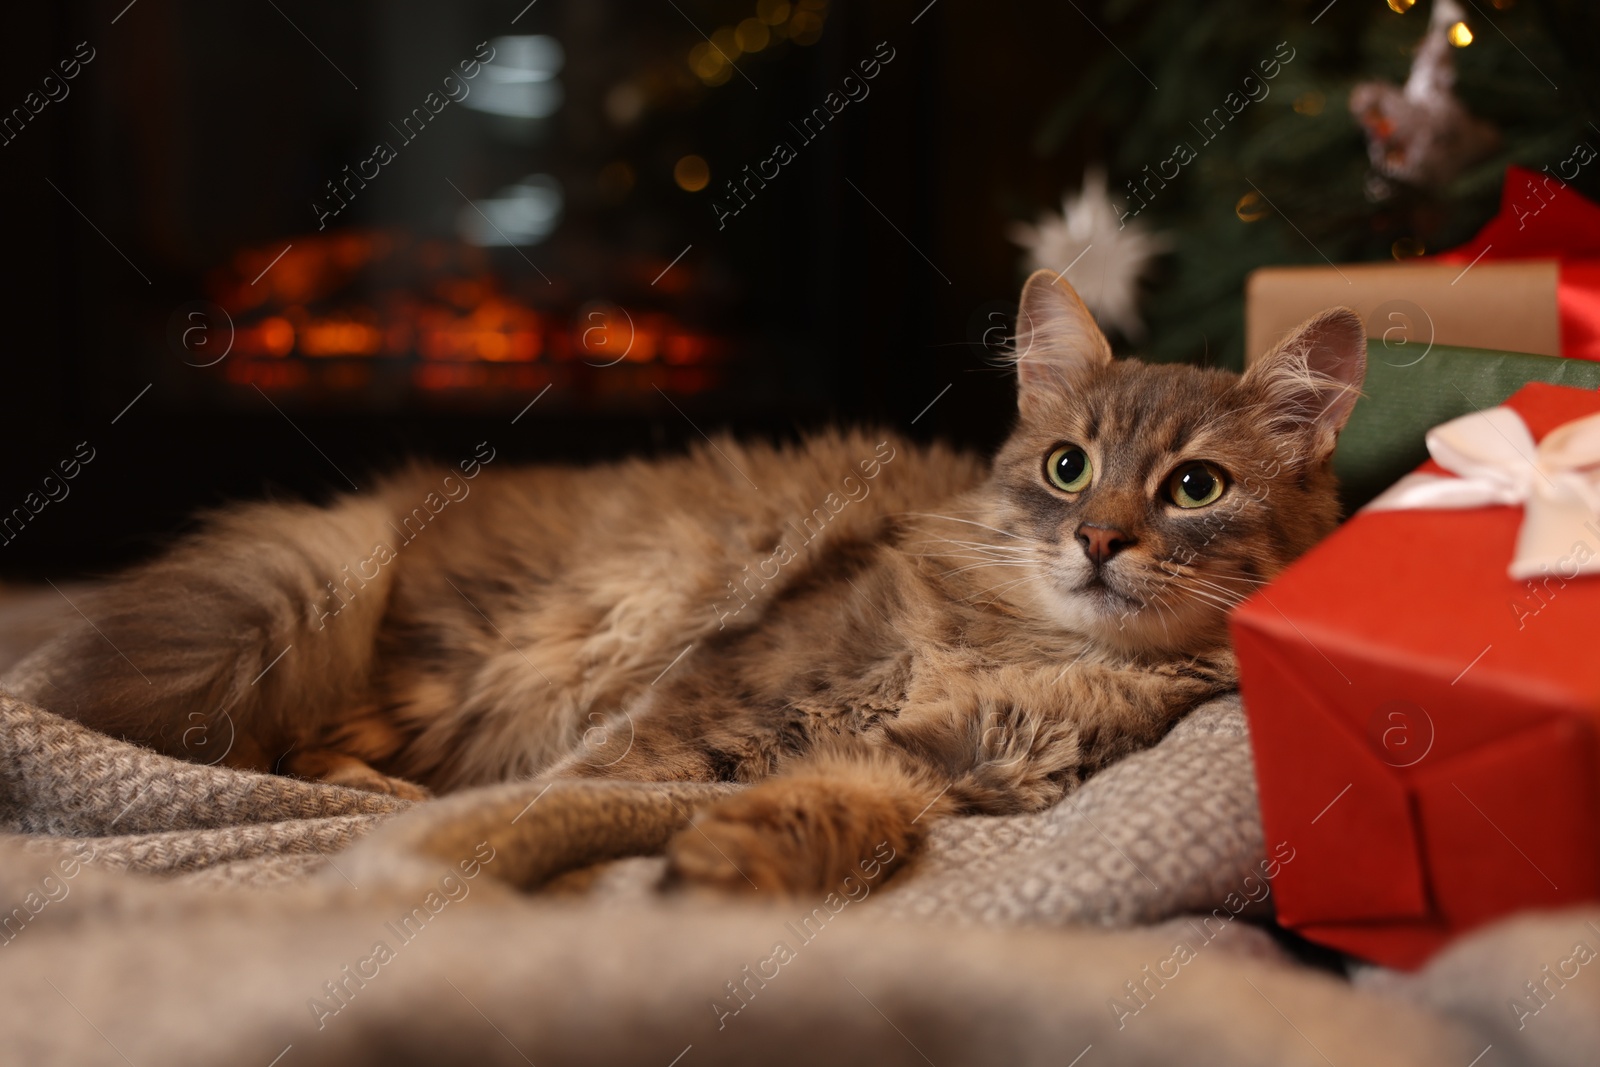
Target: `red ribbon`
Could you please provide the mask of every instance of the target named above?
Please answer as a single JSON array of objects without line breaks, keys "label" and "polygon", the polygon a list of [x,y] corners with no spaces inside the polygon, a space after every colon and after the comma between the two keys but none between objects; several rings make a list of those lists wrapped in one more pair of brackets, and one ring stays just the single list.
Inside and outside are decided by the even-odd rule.
[{"label": "red ribbon", "polygon": [[1569,165],[1576,174],[1576,154],[1555,168],[1540,173],[1513,165],[1507,168],[1499,211],[1471,242],[1436,256],[1437,261],[1467,264],[1483,259],[1509,260],[1554,259],[1560,261],[1557,296],[1562,356],[1600,361],[1600,206],[1578,194],[1558,176]]}]

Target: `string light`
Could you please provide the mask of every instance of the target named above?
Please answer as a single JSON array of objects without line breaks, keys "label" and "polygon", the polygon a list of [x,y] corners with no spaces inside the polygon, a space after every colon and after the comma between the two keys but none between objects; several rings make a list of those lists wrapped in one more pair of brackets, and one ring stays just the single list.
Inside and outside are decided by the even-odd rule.
[{"label": "string light", "polygon": [[[696,44],[688,53],[688,67],[706,86],[717,86],[728,82],[735,72],[733,65],[741,55],[757,53],[786,38],[797,45],[808,46],[820,40],[828,13],[829,0],[757,0],[754,17],[745,18],[734,25],[719,27],[708,40]],[[1404,0],[1389,0],[1396,4]]]},{"label": "string light", "polygon": [[771,32],[766,23],[759,19],[751,17],[740,22],[735,31],[735,39],[742,50],[747,53],[756,53],[766,48],[771,39]]},{"label": "string light", "polygon": [[709,42],[701,42],[692,48],[689,57],[689,64],[691,69],[705,84],[714,86],[723,84],[731,78],[733,73],[732,66],[722,52]]},{"label": "string light", "polygon": [[1463,22],[1458,21],[1449,28],[1447,36],[1451,44],[1459,48],[1466,47],[1472,43],[1474,36],[1468,26]]},{"label": "string light", "polygon": [[791,38],[797,45],[810,45],[819,40],[822,32],[827,9],[827,0],[798,0],[798,8],[792,15],[788,23],[788,31]]},{"label": "string light", "polygon": [[1268,209],[1259,193],[1252,191],[1245,194],[1236,202],[1235,209],[1236,216],[1242,221],[1247,223],[1256,221],[1268,215]]},{"label": "string light", "polygon": [[1402,14],[1411,9],[1417,0],[1387,0],[1389,6],[1394,12]]},{"label": "string light", "polygon": [[783,23],[789,18],[792,8],[788,0],[759,0],[756,10],[759,19],[770,26],[776,26]]},{"label": "string light", "polygon": [[711,43],[714,47],[727,61],[732,62],[737,60],[744,50],[739,43],[736,30],[732,27],[720,27],[711,36]]},{"label": "string light", "polygon": [[1297,113],[1308,116],[1315,116],[1322,113],[1325,103],[1325,96],[1321,91],[1312,90],[1304,93],[1294,100],[1293,108]]},{"label": "string light", "polygon": [[697,192],[703,189],[709,184],[710,178],[709,166],[703,158],[697,155],[689,154],[679,159],[674,168],[674,180],[681,189],[690,192]]}]

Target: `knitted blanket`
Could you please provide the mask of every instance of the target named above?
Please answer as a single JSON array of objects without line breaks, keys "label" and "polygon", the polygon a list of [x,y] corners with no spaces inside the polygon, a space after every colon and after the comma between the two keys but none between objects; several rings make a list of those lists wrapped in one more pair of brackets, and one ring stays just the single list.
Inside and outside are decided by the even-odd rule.
[{"label": "knitted blanket", "polygon": [[[1033,1063],[1446,1064],[1531,1062],[1579,1063],[1600,1037],[1600,980],[1575,978],[1530,1021],[1505,1009],[1543,964],[1571,959],[1575,940],[1600,945],[1600,913],[1529,919],[1470,938],[1418,976],[1365,973],[1360,984],[1292,962],[1249,918],[1271,909],[1247,737],[1236,697],[1199,708],[1158,745],[1106,769],[1052,810],[1031,816],[950,820],[934,829],[924,855],[883,885],[866,880],[816,902],[751,903],[664,896],[655,887],[663,843],[725,785],[536,780],[478,789],[419,804],[318,784],[174,761],[0,695],[0,962],[0,1063],[171,1064],[647,1063]],[[1192,957],[1173,978],[1155,973],[1179,942]]]}]

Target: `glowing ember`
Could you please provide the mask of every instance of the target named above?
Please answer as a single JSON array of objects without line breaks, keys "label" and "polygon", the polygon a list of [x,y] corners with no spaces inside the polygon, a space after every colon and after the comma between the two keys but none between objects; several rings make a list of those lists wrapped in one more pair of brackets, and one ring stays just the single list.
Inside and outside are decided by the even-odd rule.
[{"label": "glowing ember", "polygon": [[726,348],[725,340],[690,329],[665,311],[609,304],[532,306],[505,290],[482,248],[379,231],[309,235],[240,252],[211,278],[212,297],[232,316],[235,327],[234,356],[221,371],[229,382],[268,390],[349,393],[395,381],[429,393],[520,393],[542,389],[557,379],[575,385],[587,396],[605,398],[660,389],[681,394],[702,392],[721,384],[716,366]]}]

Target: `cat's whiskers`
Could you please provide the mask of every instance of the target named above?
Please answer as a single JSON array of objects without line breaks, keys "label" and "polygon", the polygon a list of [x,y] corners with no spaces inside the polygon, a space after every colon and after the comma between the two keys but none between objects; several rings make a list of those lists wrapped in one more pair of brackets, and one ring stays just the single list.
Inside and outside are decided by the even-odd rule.
[{"label": "cat's whiskers", "polygon": [[1169,561],[1153,572],[1135,573],[1124,576],[1137,588],[1138,598],[1143,602],[1128,616],[1139,616],[1145,607],[1152,609],[1155,618],[1161,625],[1166,642],[1170,644],[1174,627],[1182,627],[1181,603],[1188,602],[1213,611],[1212,602],[1230,608],[1235,601],[1231,601],[1224,605],[1221,597],[1214,591],[1196,586],[1185,585],[1186,580],[1197,580],[1196,573],[1183,574],[1178,565]]},{"label": "cat's whiskers", "polygon": [[933,513],[913,512],[901,513],[913,517],[929,518],[966,524],[982,528],[1018,540],[1024,540],[1020,535],[977,521]]},{"label": "cat's whiskers", "polygon": [[1024,554],[1032,554],[1031,546],[1002,544],[996,544],[980,541],[972,541],[950,538],[941,538],[922,542],[915,542],[920,544],[935,543],[949,544],[975,550],[997,553]]},{"label": "cat's whiskers", "polygon": [[1232,599],[1236,603],[1250,595],[1250,590],[1233,589],[1202,578],[1195,577],[1190,580],[1199,586],[1214,592],[1224,597]]},{"label": "cat's whiskers", "polygon": [[1230,600],[1233,604],[1237,604],[1250,595],[1252,589],[1248,588],[1240,589],[1221,584],[1213,579],[1243,582],[1256,587],[1268,583],[1264,580],[1241,576],[1209,573],[1203,577],[1199,574],[1187,575],[1184,579],[1214,592]]},{"label": "cat's whiskers", "polygon": [[1009,567],[1032,568],[1034,564],[1028,561],[988,561],[964,566],[948,571],[942,572],[941,577],[949,577],[967,571],[987,567]]},{"label": "cat's whiskers", "polygon": [[919,558],[981,559],[1033,559],[1032,554],[1023,552],[988,552],[972,549],[960,549],[958,550],[915,552],[902,550],[904,555]]},{"label": "cat's whiskers", "polygon": [[1218,393],[1212,399],[1198,419],[1194,420],[1196,425],[1207,427],[1212,423],[1217,409],[1227,399],[1226,394]]},{"label": "cat's whiskers", "polygon": [[958,566],[942,572],[940,577],[945,578],[970,570],[996,566],[1035,568],[1039,565],[1037,557],[1031,546],[1009,545],[996,545],[985,542],[948,538],[934,538],[912,543],[927,546],[949,545],[950,549],[922,552],[906,551],[906,555],[952,562],[968,562],[968,566]]},{"label": "cat's whiskers", "polygon": [[1046,576],[1040,573],[1036,573],[1001,582],[972,592],[962,599],[972,599],[988,593],[1030,580],[1043,580]]},{"label": "cat's whiskers", "polygon": [[[1022,566],[1038,566],[1038,561],[1032,553],[1016,552],[1001,553],[972,550],[954,551],[906,552],[907,556],[957,564],[964,562],[980,565],[988,564]],[[955,573],[953,569],[945,572],[945,574]]]},{"label": "cat's whiskers", "polygon": [[1207,570],[1202,572],[1199,568],[1169,560],[1161,563],[1159,569],[1169,585],[1180,587],[1186,582],[1205,588],[1213,594],[1212,599],[1220,603],[1226,601],[1225,607],[1231,609],[1249,595],[1250,589],[1241,590],[1218,584],[1219,581],[1238,582],[1253,586],[1266,585],[1267,580],[1230,571]]},{"label": "cat's whiskers", "polygon": [[1232,572],[1207,571],[1208,577],[1224,581],[1236,581],[1258,586],[1269,585],[1272,579],[1264,578]]},{"label": "cat's whiskers", "polygon": [[906,554],[930,558],[967,559],[986,559],[1008,561],[1034,562],[1037,558],[1033,553],[1023,552],[988,552],[970,549],[962,549],[954,551],[914,553]]},{"label": "cat's whiskers", "polygon": [[1157,621],[1161,624],[1164,635],[1170,643],[1171,637],[1171,631],[1166,618],[1167,613],[1171,613],[1174,623],[1178,618],[1176,609],[1167,603],[1163,593],[1144,590],[1145,598],[1139,602],[1139,606],[1131,614],[1137,617],[1146,606],[1154,608]]},{"label": "cat's whiskers", "polygon": [[1198,604],[1213,604],[1227,611],[1238,604],[1238,600],[1224,597],[1203,589],[1188,587],[1174,587],[1174,591],[1193,601]]},{"label": "cat's whiskers", "polygon": [[1031,574],[1023,577],[1000,583],[972,593],[962,599],[968,602],[973,602],[977,597],[990,593],[994,594],[985,603],[992,605],[997,601],[1003,591],[1014,586],[1030,582],[1037,582],[1044,581],[1047,576],[1043,574]]},{"label": "cat's whiskers", "polygon": [[1225,611],[1230,610],[1243,600],[1248,593],[1218,587],[1195,576],[1189,576],[1184,579],[1174,578],[1167,583],[1167,588],[1201,606],[1213,605]]}]

